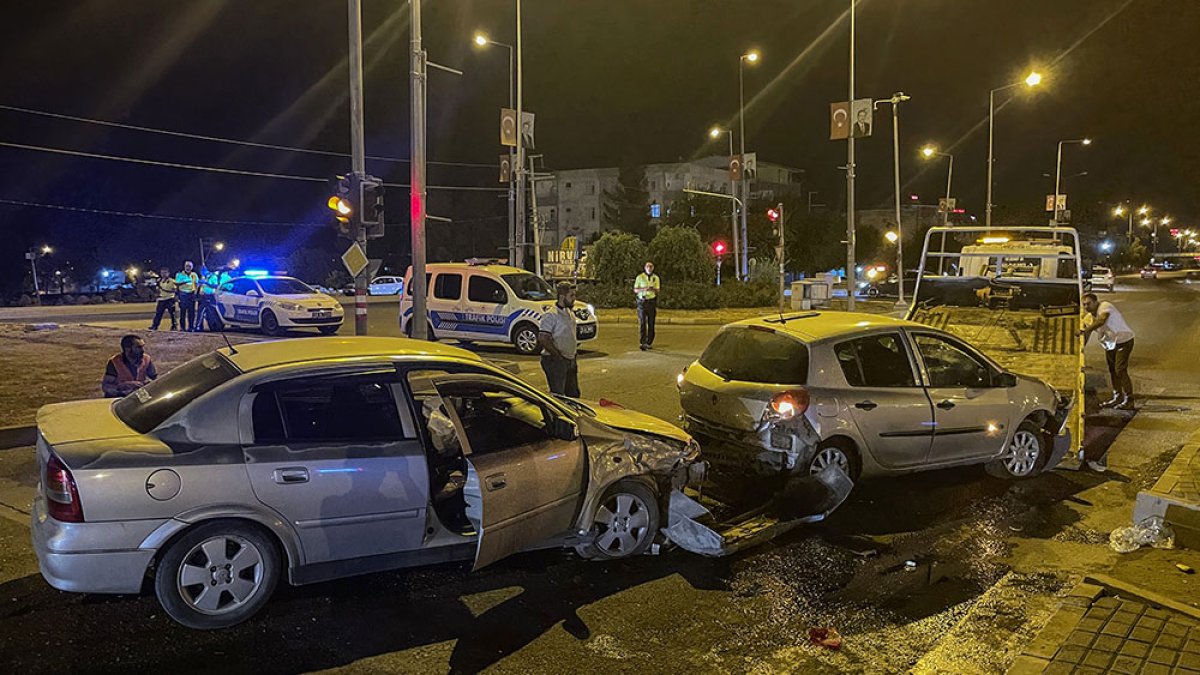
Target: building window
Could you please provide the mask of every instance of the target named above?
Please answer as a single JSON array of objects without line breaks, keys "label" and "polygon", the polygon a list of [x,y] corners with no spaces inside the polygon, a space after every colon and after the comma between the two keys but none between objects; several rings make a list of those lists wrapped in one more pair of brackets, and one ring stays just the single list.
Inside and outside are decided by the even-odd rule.
[{"label": "building window", "polygon": [[595,222],[597,218],[597,209],[594,207],[588,207],[588,221]]},{"label": "building window", "polygon": [[651,218],[661,218],[661,205],[655,202],[650,205],[650,214]]},{"label": "building window", "polygon": [[572,186],[572,183],[568,181],[564,183],[564,188],[569,190]]},{"label": "building window", "polygon": [[596,195],[596,185],[593,183],[588,183],[585,187],[585,195]]}]

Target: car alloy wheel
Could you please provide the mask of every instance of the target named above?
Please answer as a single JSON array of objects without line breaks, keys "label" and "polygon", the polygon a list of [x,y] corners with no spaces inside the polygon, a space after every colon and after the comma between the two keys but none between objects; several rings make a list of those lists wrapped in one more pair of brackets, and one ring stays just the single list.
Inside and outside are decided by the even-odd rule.
[{"label": "car alloy wheel", "polygon": [[271,310],[267,310],[263,312],[261,319],[261,327],[263,332],[270,336],[274,336],[280,334],[280,326],[277,318]]},{"label": "car alloy wheel", "polygon": [[588,544],[576,548],[584,558],[606,559],[619,559],[642,554],[648,549],[657,533],[659,522],[658,505],[651,490],[640,482],[633,480],[623,480],[611,487],[602,498],[594,516],[590,532],[592,539]]},{"label": "car alloy wheel", "polygon": [[261,591],[264,579],[263,556],[256,546],[244,538],[234,535],[219,535],[198,543],[185,555],[176,575],[177,590],[180,596],[189,607],[204,614],[217,615],[228,613],[243,606]]},{"label": "car alloy wheel", "polygon": [[1001,459],[1008,473],[1015,477],[1024,477],[1030,475],[1034,470],[1041,452],[1041,445],[1036,433],[1027,429],[1021,428],[1014,435]]},{"label": "car alloy wheel", "polygon": [[539,353],[541,349],[538,339],[538,333],[537,329],[530,325],[526,324],[518,327],[514,335],[513,340],[514,344],[520,353],[528,355],[533,355]]},{"label": "car alloy wheel", "polygon": [[813,475],[818,474],[830,465],[835,465],[839,467],[842,472],[849,476],[850,474],[850,461],[841,447],[830,445],[818,449],[811,462],[809,468],[809,473]]}]

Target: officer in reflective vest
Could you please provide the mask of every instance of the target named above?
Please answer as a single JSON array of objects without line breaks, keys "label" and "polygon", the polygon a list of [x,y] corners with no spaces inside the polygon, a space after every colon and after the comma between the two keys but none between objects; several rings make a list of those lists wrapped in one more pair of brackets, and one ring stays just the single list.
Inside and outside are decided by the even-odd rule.
[{"label": "officer in reflective vest", "polygon": [[144,386],[150,381],[156,379],[157,375],[156,369],[150,357],[144,351],[145,341],[137,335],[130,334],[123,337],[121,341],[121,352],[113,356],[107,364],[101,387],[106,397],[123,397]]},{"label": "officer in reflective vest", "polygon": [[193,270],[193,264],[191,260],[185,261],[183,269],[177,273],[175,277],[180,314],[180,328],[184,331],[192,330],[196,320],[196,293],[199,281],[198,276]]},{"label": "officer in reflective vest", "polygon": [[215,293],[219,286],[232,278],[228,273],[218,269],[211,271],[203,269],[200,277],[199,294],[199,306],[196,319],[193,325],[193,331],[202,331],[207,323],[208,330],[223,331],[223,323],[215,299]]}]

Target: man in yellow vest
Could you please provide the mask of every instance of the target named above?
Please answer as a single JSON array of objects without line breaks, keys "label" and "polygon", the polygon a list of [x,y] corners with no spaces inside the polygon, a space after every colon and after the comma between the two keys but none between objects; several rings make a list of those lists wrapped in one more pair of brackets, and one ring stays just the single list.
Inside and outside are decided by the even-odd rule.
[{"label": "man in yellow vest", "polygon": [[167,267],[161,267],[157,283],[157,301],[154,319],[149,329],[158,331],[164,312],[169,313],[172,331],[178,330],[176,310],[177,283]]},{"label": "man in yellow vest", "polygon": [[637,311],[639,320],[640,350],[650,350],[655,337],[655,329],[657,294],[660,289],[660,278],[653,272],[654,266],[652,262],[646,261],[643,272],[635,278],[634,289],[637,300]]},{"label": "man in yellow vest", "polygon": [[193,264],[191,260],[185,261],[183,269],[175,275],[175,279],[177,286],[177,293],[180,315],[180,328],[184,331],[191,331],[196,321],[196,295],[199,281],[198,276],[193,270]]}]

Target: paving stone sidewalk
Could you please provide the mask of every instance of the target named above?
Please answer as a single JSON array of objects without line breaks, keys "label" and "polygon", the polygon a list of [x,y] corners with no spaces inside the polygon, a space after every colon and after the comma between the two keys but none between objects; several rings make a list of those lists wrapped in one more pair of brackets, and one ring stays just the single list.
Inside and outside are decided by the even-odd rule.
[{"label": "paving stone sidewalk", "polygon": [[1008,671],[1009,675],[1085,673],[1110,673],[1160,675],[1200,674],[1200,621],[1191,616],[1141,600],[1117,597],[1103,587],[1081,582],[1066,599],[1063,605]]}]

